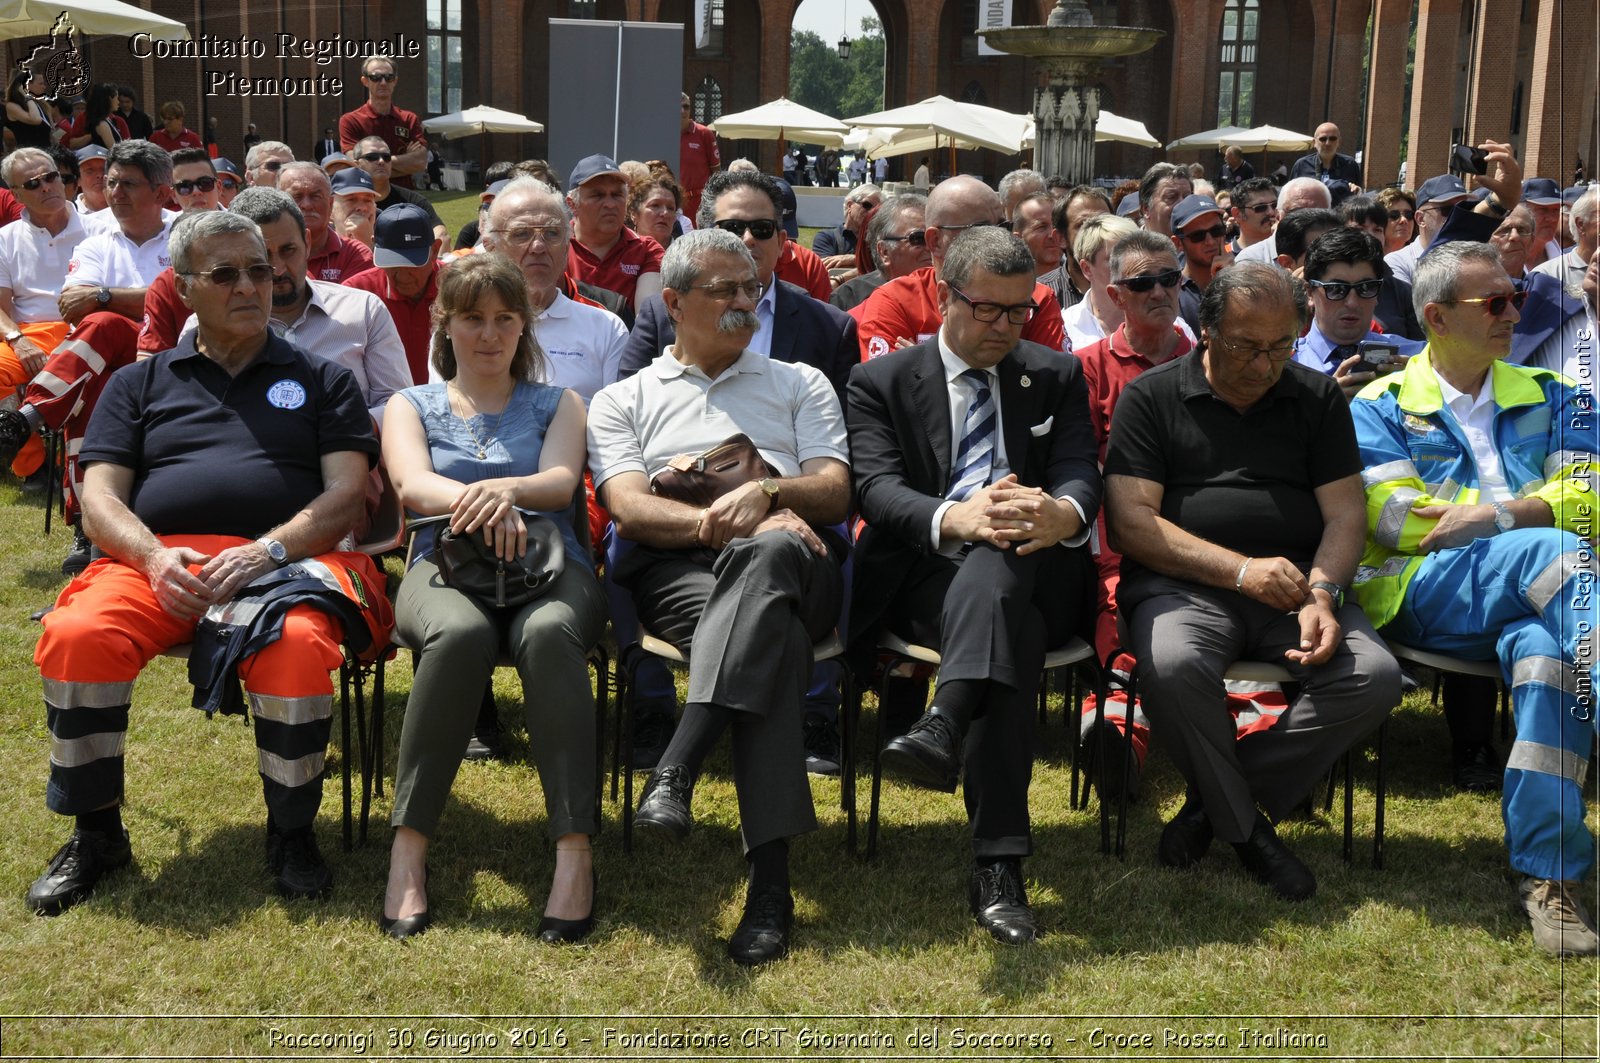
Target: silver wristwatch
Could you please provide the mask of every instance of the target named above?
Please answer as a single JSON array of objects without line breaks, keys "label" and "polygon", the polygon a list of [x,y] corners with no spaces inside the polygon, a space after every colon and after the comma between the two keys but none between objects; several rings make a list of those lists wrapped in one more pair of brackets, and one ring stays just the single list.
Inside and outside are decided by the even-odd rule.
[{"label": "silver wristwatch", "polygon": [[1490,504],[1495,513],[1494,522],[1498,533],[1506,532],[1514,529],[1516,525],[1516,518],[1507,508],[1504,503],[1497,501],[1491,501]]},{"label": "silver wristwatch", "polygon": [[286,549],[280,541],[267,537],[261,537],[257,541],[267,552],[272,561],[280,567],[288,562],[288,555]]}]

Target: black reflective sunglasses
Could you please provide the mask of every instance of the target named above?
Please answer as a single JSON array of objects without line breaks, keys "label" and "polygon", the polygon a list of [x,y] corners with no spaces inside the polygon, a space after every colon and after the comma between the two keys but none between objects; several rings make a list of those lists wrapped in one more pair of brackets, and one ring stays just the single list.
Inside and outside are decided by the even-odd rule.
[{"label": "black reflective sunglasses", "polygon": [[1219,223],[1209,228],[1182,234],[1186,241],[1198,244],[1208,238],[1223,239],[1228,231],[1225,225]]},{"label": "black reflective sunglasses", "polygon": [[1174,288],[1181,282],[1182,274],[1180,270],[1174,269],[1157,274],[1136,276],[1112,282],[1135,293],[1146,293],[1152,290],[1158,284],[1164,288]]},{"label": "black reflective sunglasses", "polygon": [[1330,281],[1307,280],[1306,284],[1310,287],[1321,290],[1325,297],[1334,302],[1344,301],[1352,290],[1360,297],[1369,299],[1378,297],[1383,283],[1381,279],[1370,279],[1355,283]]},{"label": "black reflective sunglasses", "polygon": [[215,267],[206,272],[185,272],[180,275],[193,278],[203,278],[220,287],[231,288],[236,285],[241,275],[245,275],[253,285],[263,285],[272,282],[274,275],[273,267],[265,262],[244,267],[224,265]]},{"label": "black reflective sunglasses", "polygon": [[926,233],[924,229],[912,229],[902,236],[895,236],[885,235],[880,238],[884,241],[894,243],[904,241],[915,247],[926,246]]},{"label": "black reflective sunglasses", "polygon": [[218,182],[217,178],[210,176],[202,176],[194,179],[176,182],[173,186],[174,191],[181,196],[188,196],[198,188],[201,192],[209,193],[215,188]]},{"label": "black reflective sunglasses", "polygon": [[30,192],[39,189],[42,185],[57,182],[63,178],[59,171],[48,171],[28,180],[20,182],[20,187]]},{"label": "black reflective sunglasses", "polygon": [[1255,214],[1259,216],[1271,212],[1275,212],[1277,209],[1276,203],[1271,201],[1266,201],[1242,208],[1247,212]]},{"label": "black reflective sunglasses", "polygon": [[1397,209],[1390,209],[1388,212],[1388,217],[1391,222],[1403,219],[1409,222],[1414,220],[1415,214],[1415,210]]},{"label": "black reflective sunglasses", "polygon": [[356,156],[357,160],[371,162],[390,162],[393,158],[392,153],[376,151],[372,151],[367,153]]},{"label": "black reflective sunglasses", "polygon": [[772,238],[778,230],[778,223],[767,219],[746,220],[736,219],[725,219],[714,222],[715,227],[742,238],[748,230],[758,240],[764,241]]},{"label": "black reflective sunglasses", "polygon": [[382,83],[393,82],[397,80],[397,74],[391,73],[387,74],[375,73],[362,75],[367,81],[378,83]]},{"label": "black reflective sunglasses", "polygon": [[286,163],[282,160],[273,159],[262,163],[259,168],[271,172],[278,172]]}]

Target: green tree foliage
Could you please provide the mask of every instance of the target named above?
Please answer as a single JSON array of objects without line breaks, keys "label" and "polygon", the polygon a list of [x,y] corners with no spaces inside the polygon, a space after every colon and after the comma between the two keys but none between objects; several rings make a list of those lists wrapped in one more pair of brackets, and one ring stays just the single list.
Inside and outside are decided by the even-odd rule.
[{"label": "green tree foliage", "polygon": [[885,44],[880,21],[863,17],[859,34],[853,37],[849,61],[839,59],[835,44],[827,42],[811,30],[792,33],[789,99],[836,118],[865,114],[882,109],[885,60]]}]

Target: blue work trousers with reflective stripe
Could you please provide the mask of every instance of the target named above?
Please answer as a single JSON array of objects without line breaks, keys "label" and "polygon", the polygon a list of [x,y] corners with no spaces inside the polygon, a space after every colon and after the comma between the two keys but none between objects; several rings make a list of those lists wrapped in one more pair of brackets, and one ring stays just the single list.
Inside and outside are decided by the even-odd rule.
[{"label": "blue work trousers with reflective stripe", "polygon": [[1518,736],[1507,760],[1502,802],[1511,867],[1538,878],[1581,880],[1594,863],[1594,842],[1584,822],[1583,784],[1595,728],[1596,563],[1593,550],[1582,538],[1559,529],[1520,529],[1428,555],[1407,587],[1401,610],[1383,633],[1399,642],[1453,656],[1484,660],[1498,658],[1511,694]]}]

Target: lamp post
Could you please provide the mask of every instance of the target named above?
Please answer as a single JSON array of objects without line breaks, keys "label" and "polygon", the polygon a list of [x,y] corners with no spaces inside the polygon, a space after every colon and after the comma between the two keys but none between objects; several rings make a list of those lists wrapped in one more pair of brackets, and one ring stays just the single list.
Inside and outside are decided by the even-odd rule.
[{"label": "lamp post", "polygon": [[837,53],[841,61],[848,61],[851,53],[852,43],[847,35],[842,35],[837,44]]}]

